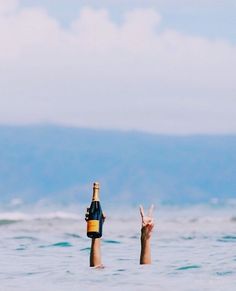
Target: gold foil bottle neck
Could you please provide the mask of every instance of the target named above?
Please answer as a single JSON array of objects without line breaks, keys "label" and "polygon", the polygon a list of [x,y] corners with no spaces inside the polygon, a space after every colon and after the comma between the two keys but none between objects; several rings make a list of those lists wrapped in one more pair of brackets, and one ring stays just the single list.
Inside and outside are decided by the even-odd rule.
[{"label": "gold foil bottle neck", "polygon": [[93,185],[93,196],[92,200],[95,201],[99,201],[99,189],[100,189],[98,181],[97,183],[96,181]]},{"label": "gold foil bottle neck", "polygon": [[100,187],[99,188],[99,183],[98,182],[94,182],[93,187],[94,188],[99,189]]}]

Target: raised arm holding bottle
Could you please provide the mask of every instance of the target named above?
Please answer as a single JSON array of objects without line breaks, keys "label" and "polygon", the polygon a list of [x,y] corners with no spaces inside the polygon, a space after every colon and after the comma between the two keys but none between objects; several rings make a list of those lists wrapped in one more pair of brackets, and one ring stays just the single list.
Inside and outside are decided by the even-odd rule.
[{"label": "raised arm holding bottle", "polygon": [[105,215],[103,214],[100,202],[99,195],[99,184],[100,183],[96,182],[93,185],[93,193],[92,200],[91,204],[89,208],[87,208],[87,212],[85,216],[85,220],[87,221],[87,236],[93,240],[91,240],[90,261],[90,267],[102,267],[101,256],[101,244],[100,239],[102,236],[102,230],[103,224],[105,220]]}]

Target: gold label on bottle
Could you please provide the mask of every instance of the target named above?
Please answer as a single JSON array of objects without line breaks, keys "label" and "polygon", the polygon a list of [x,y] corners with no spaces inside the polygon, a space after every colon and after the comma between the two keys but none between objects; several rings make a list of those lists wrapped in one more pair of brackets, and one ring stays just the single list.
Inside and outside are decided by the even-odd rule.
[{"label": "gold label on bottle", "polygon": [[88,220],[87,225],[87,232],[99,232],[99,220]]}]

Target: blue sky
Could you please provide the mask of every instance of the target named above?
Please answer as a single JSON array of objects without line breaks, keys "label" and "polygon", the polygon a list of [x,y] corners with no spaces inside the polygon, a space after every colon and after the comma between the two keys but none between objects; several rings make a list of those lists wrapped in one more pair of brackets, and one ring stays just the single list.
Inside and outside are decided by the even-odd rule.
[{"label": "blue sky", "polygon": [[177,1],[171,0],[162,1],[144,0],[129,0],[124,1],[120,0],[106,1],[98,1],[90,0],[84,1],[70,0],[69,2],[65,0],[47,1],[49,0],[22,0],[21,3],[22,7],[28,6],[29,7],[45,7],[51,16],[57,18],[63,26],[68,26],[72,20],[77,18],[80,10],[85,6],[89,6],[95,9],[99,9],[104,8],[108,10],[113,21],[120,23],[122,20],[123,15],[126,11],[138,8],[152,8],[158,11],[162,16],[162,27],[170,27],[187,34],[204,36],[210,38],[221,38],[234,43],[236,42],[236,36],[235,32],[236,20],[235,16],[236,8],[236,2],[233,0],[228,0],[224,1],[220,0],[208,0],[204,1],[182,0]]},{"label": "blue sky", "polygon": [[83,127],[135,130],[172,134],[214,133],[236,133],[236,84],[235,80],[236,70],[236,23],[235,16],[236,6],[235,1],[201,0],[197,1],[183,0],[175,1],[163,0],[155,1],[141,0],[111,1],[21,0],[0,0],[0,124],[24,124],[51,123]]}]

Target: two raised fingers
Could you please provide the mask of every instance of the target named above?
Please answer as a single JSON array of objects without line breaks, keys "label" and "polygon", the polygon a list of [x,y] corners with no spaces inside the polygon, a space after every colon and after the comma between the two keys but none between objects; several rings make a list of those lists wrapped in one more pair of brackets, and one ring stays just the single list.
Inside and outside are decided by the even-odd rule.
[{"label": "two raised fingers", "polygon": [[[153,216],[154,205],[152,204],[149,209],[148,211],[148,215],[147,216],[152,218]],[[142,205],[139,206],[139,207],[141,218],[142,216],[142,220],[145,216],[145,214],[144,209]]]}]

